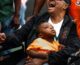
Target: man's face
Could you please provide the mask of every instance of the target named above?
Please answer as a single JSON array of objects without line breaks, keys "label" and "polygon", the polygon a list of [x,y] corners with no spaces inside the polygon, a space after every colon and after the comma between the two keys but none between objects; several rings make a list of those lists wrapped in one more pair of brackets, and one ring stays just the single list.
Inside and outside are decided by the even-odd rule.
[{"label": "man's face", "polygon": [[47,22],[43,23],[42,23],[39,28],[40,32],[41,33],[49,36],[53,36],[57,34],[56,33],[52,25]]},{"label": "man's face", "polygon": [[47,0],[47,2],[48,12],[51,13],[56,12],[57,13],[63,11],[64,4],[64,0]]}]

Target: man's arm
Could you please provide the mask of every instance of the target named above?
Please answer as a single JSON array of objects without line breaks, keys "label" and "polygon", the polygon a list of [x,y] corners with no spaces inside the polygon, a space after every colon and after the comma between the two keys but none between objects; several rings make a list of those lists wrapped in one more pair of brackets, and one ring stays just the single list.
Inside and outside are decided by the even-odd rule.
[{"label": "man's arm", "polygon": [[52,64],[57,65],[55,64],[59,65],[57,64],[61,65],[66,64],[68,59],[71,55],[73,53],[74,53],[79,50],[80,46],[80,41],[77,36],[76,29],[76,25],[74,23],[73,26],[71,28],[68,39],[67,38],[66,44],[67,44],[65,48],[62,50],[56,53],[53,53],[49,54],[49,62]]},{"label": "man's arm", "polygon": [[28,50],[27,52],[30,57],[35,58],[45,59],[48,60],[48,54],[46,53],[42,53],[32,50]]},{"label": "man's arm", "polygon": [[36,19],[38,18],[34,17],[33,18],[19,29],[13,33],[9,33],[11,34],[7,33],[2,32],[4,33],[0,33],[0,44],[5,43],[9,43],[7,42],[12,43],[20,43],[24,41],[25,40],[27,40],[27,38],[30,38],[32,34],[33,31],[35,31],[31,29],[34,29],[34,25],[36,21]]},{"label": "man's arm", "polygon": [[28,21],[34,16],[38,15],[42,7],[46,1],[47,0],[35,0],[34,5],[33,12],[32,16],[27,17],[27,21]]},{"label": "man's arm", "polygon": [[21,4],[21,0],[14,0],[15,10],[13,18],[13,27],[16,27],[16,29],[19,25],[19,13]]},{"label": "man's arm", "polygon": [[21,0],[14,0],[15,8],[15,15],[18,16],[19,16],[19,13],[21,4]]},{"label": "man's arm", "polygon": [[33,15],[38,15],[40,11],[46,0],[35,0],[33,12]]},{"label": "man's arm", "polygon": [[33,16],[37,16],[39,13],[42,7],[46,1],[47,0],[35,0],[33,11],[33,12],[32,16],[28,17],[27,16],[27,21],[29,21]]}]

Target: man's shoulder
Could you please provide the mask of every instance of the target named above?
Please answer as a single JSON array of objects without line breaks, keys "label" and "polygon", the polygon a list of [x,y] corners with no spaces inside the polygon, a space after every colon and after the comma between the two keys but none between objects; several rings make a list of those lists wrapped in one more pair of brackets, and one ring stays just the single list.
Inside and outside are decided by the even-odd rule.
[{"label": "man's shoulder", "polygon": [[64,18],[67,22],[69,24],[75,24],[75,20],[68,14],[64,16],[66,17]]}]

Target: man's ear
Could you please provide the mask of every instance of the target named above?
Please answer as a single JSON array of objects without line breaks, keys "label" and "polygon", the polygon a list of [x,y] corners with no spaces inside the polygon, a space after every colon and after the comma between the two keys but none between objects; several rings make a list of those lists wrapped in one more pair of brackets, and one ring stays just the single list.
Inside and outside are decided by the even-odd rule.
[{"label": "man's ear", "polygon": [[68,4],[64,4],[63,9],[67,9],[69,5]]}]

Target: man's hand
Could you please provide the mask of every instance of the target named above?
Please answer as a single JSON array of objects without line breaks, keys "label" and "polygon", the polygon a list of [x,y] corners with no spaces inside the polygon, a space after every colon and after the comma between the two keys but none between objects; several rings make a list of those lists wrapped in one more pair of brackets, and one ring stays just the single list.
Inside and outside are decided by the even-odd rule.
[{"label": "man's hand", "polygon": [[19,26],[20,25],[19,20],[19,16],[18,15],[14,15],[13,17],[12,24],[11,23],[12,27],[13,27],[17,29]]},{"label": "man's hand", "polygon": [[19,26],[19,14],[21,6],[21,0],[14,0],[15,10],[13,17],[13,21],[12,24],[13,22],[13,27],[17,29]]},{"label": "man's hand", "polygon": [[4,42],[6,38],[6,37],[5,33],[0,33],[0,44]]}]

